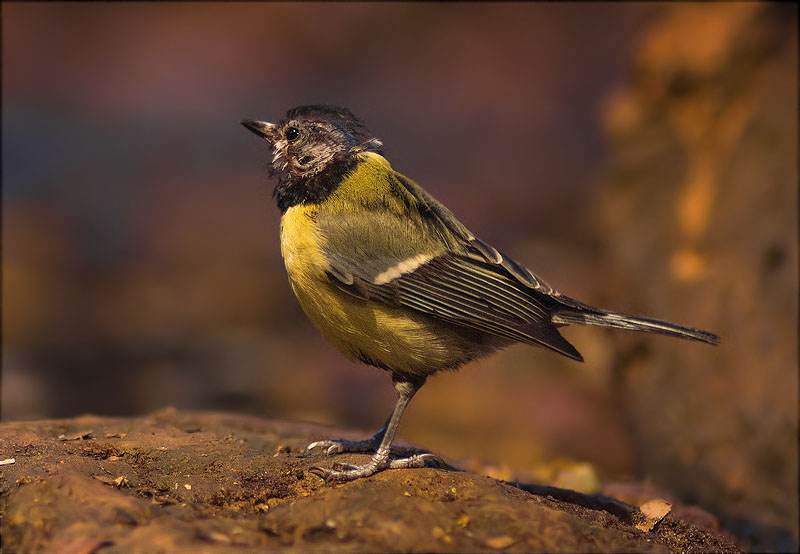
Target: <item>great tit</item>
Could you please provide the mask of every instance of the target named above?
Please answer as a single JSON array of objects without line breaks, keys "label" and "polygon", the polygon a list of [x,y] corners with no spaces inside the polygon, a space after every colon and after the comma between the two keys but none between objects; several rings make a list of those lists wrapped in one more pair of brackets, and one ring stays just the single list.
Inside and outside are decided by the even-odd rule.
[{"label": "great tit", "polygon": [[329,455],[344,452],[375,452],[369,463],[359,466],[337,464],[331,469],[316,467],[311,470],[329,482],[341,482],[369,476],[386,468],[405,468],[444,463],[438,456],[414,449],[391,447],[403,411],[430,374],[451,369],[517,342],[544,347],[580,362],[582,355],[558,333],[558,328],[570,324],[592,325],[658,333],[716,344],[719,337],[709,332],[592,307],[559,293],[534,273],[475,236],[424,189],[394,169],[383,155],[382,144],[348,109],[320,104],[291,109],[279,124],[244,119],[241,124],[267,141],[272,152],[270,175],[278,180],[274,192],[281,213],[280,236],[282,253],[291,288],[309,319],[346,357],[389,371],[399,400],[384,426],[370,439],[362,441],[329,440],[311,443],[308,450],[322,446]]}]

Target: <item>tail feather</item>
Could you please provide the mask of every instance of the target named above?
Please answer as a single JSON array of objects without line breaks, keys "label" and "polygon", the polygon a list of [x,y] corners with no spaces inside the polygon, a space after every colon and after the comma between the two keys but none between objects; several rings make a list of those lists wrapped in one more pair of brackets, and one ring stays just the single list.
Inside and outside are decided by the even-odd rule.
[{"label": "tail feather", "polygon": [[694,328],[681,326],[660,320],[629,315],[616,312],[586,307],[588,309],[579,309],[569,308],[555,312],[552,316],[552,323],[557,324],[573,324],[590,325],[657,333],[699,341],[714,345],[719,344],[719,337],[712,333]]}]

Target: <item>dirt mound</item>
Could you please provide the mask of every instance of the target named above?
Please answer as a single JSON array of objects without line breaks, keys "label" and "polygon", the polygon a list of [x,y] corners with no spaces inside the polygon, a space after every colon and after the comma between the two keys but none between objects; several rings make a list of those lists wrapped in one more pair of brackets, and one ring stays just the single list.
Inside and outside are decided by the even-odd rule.
[{"label": "dirt mound", "polygon": [[[95,552],[384,551],[585,551],[658,552],[737,551],[729,538],[678,518],[666,502],[652,501],[638,508],[604,496],[589,496],[563,489],[507,482],[456,469],[393,470],[351,483],[329,487],[307,470],[313,465],[333,463],[322,454],[303,455],[308,441],[333,436],[357,437],[353,432],[340,432],[311,425],[216,413],[180,412],[168,409],[144,418],[108,418],[85,416],[73,419],[1,423],[3,551]],[[361,462],[363,455],[341,455],[336,461]]]}]

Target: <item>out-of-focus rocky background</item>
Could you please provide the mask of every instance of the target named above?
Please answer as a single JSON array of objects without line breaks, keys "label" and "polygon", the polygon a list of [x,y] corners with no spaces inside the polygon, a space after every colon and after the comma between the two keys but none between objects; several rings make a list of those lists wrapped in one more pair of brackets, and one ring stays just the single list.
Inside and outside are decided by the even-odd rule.
[{"label": "out-of-focus rocky background", "polygon": [[668,11],[646,32],[636,52],[631,81],[611,97],[603,114],[612,147],[608,177],[598,196],[599,224],[618,286],[608,289],[614,297],[626,296],[637,310],[645,309],[714,328],[723,338],[719,349],[697,349],[687,356],[664,341],[640,340],[620,349],[615,370],[620,394],[635,431],[638,467],[674,491],[727,517],[731,528],[750,528],[754,539],[780,536],[780,529],[791,530],[796,541],[798,516],[797,305],[798,267],[797,228],[798,137],[797,120],[797,20],[778,7],[745,3],[729,5],[722,13],[698,4]]},{"label": "out-of-focus rocky background", "polygon": [[533,476],[537,482],[593,492],[629,479],[647,480],[715,513],[746,548],[790,551],[797,546],[797,6],[761,3],[564,5],[102,4],[6,4],[2,4],[3,150],[2,417],[7,421],[83,414],[138,415],[169,404],[185,409],[213,409],[363,428],[369,434],[382,422],[394,399],[386,374],[345,361],[317,335],[290,295],[278,250],[277,223],[263,145],[237,124],[240,118],[277,119],[294,104],[324,102],[345,105],[361,116],[383,140],[392,163],[446,203],[476,234],[513,255],[565,293],[593,304],[706,328],[723,335],[720,347],[584,327],[564,331],[588,360],[580,365],[539,350],[520,346],[429,381],[406,414],[401,434],[413,442],[474,463],[496,477]]}]

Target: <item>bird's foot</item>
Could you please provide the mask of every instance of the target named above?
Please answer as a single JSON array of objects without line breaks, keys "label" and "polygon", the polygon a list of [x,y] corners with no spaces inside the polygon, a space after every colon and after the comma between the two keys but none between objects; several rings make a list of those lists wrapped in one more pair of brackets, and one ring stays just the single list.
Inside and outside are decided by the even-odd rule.
[{"label": "bird's foot", "polygon": [[[381,443],[382,435],[375,435],[369,439],[358,441],[351,441],[342,439],[317,441],[309,444],[306,448],[306,452],[319,448],[323,448],[327,456],[331,456],[342,453],[369,453],[376,452]],[[391,446],[390,456],[401,457],[409,457],[420,454],[428,454],[428,452],[422,449],[413,447]]]},{"label": "bird's foot", "polygon": [[350,452],[351,453],[359,453],[372,452],[376,451],[380,444],[380,439],[376,440],[376,436],[372,438],[358,441],[353,441],[341,439],[333,440],[323,440],[310,443],[306,448],[306,453],[315,449],[320,448],[324,449],[326,455],[331,456],[337,454]]},{"label": "bird's foot", "polygon": [[387,457],[380,459],[376,456],[366,464],[359,466],[349,464],[335,463],[331,469],[316,466],[309,469],[309,472],[321,477],[327,483],[346,482],[373,475],[378,472],[387,469],[421,468],[430,465],[434,467],[446,467],[446,463],[440,456],[427,452],[413,454],[407,457],[391,459]]}]

